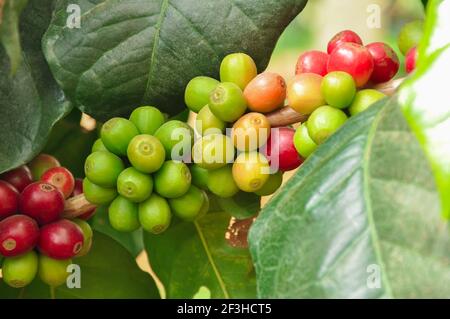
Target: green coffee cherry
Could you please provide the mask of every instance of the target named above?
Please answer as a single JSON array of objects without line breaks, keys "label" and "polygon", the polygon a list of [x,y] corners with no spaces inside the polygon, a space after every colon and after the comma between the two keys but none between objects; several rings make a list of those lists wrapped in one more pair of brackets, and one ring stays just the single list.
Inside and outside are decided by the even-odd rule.
[{"label": "green coffee cherry", "polygon": [[136,169],[144,173],[152,173],[156,171],[161,167],[165,160],[165,151],[164,147],[160,141],[155,137],[150,135],[142,134],[134,137],[129,144],[127,153],[129,161]]},{"label": "green coffee cherry", "polygon": [[169,227],[171,220],[171,211],[169,205],[166,200],[162,197],[158,196],[157,194],[153,194],[150,198],[140,204],[139,205],[139,220],[141,225],[143,229],[151,233],[155,234],[159,234],[165,231]]},{"label": "green coffee cherry", "polygon": [[214,115],[211,111],[208,105],[205,105],[200,111],[197,116],[195,124],[196,131],[201,135],[214,134],[214,133],[219,134],[223,133],[226,127],[226,123]]},{"label": "green coffee cherry", "polygon": [[197,217],[197,219],[198,219],[206,215],[209,211],[210,206],[210,202],[207,192],[203,190],[201,190],[202,194],[204,198],[204,201],[199,213]]},{"label": "green coffee cherry", "polygon": [[331,106],[342,109],[348,107],[351,103],[355,95],[356,91],[356,85],[354,80],[352,76],[345,72],[339,71],[335,71],[327,74],[323,79],[321,86],[321,91],[324,97],[326,102]]},{"label": "green coffee cherry", "polygon": [[157,108],[150,106],[143,106],[135,109],[131,114],[129,120],[135,125],[138,130],[140,134],[144,134],[153,135],[159,127],[163,125],[165,121],[165,117]]},{"label": "green coffee cherry", "polygon": [[85,220],[79,219],[74,219],[71,221],[75,223],[82,229],[83,235],[83,239],[84,237],[82,249],[77,253],[76,257],[80,257],[84,256],[90,251],[92,244],[93,232],[91,226]]},{"label": "green coffee cherry", "polygon": [[373,89],[365,89],[356,93],[355,97],[349,109],[351,116],[353,116],[360,113],[364,111],[370,106],[376,102],[386,97],[386,95],[381,92],[378,91]]},{"label": "green coffee cherry", "polygon": [[202,168],[209,169],[216,169],[224,166],[233,161],[235,153],[234,145],[232,141],[228,136],[221,134],[213,134],[202,137],[194,144],[192,152],[193,156],[193,160],[196,164]]},{"label": "green coffee cherry", "polygon": [[220,82],[212,78],[203,76],[199,76],[192,79],[188,84],[185,91],[185,103],[191,111],[197,113],[208,103],[210,94]]},{"label": "green coffee cherry", "polygon": [[86,198],[90,203],[97,205],[102,205],[110,203],[118,194],[116,188],[105,188],[100,186],[93,183],[86,177],[83,181],[83,191]]},{"label": "green coffee cherry", "polygon": [[122,196],[118,196],[110,205],[108,209],[108,214],[111,227],[120,232],[131,232],[136,230],[140,227],[138,211],[138,204],[134,203]]},{"label": "green coffee cherry", "polygon": [[231,82],[237,85],[242,90],[244,90],[248,83],[252,80],[257,76],[257,69],[256,65],[254,61],[249,55],[242,53],[234,53],[226,56],[223,60],[220,67],[220,76],[221,82]]},{"label": "green coffee cherry", "polygon": [[127,153],[127,148],[129,143],[133,137],[139,134],[139,132],[135,125],[130,121],[126,119],[117,117],[109,120],[102,126],[101,131],[101,138],[104,144],[109,151],[117,155],[121,156],[125,156]]},{"label": "green coffee cherry", "polygon": [[92,148],[91,152],[93,153],[99,151],[108,151],[108,150],[104,145],[101,139],[102,138],[100,138],[96,140],[93,145]]},{"label": "green coffee cherry", "polygon": [[30,250],[30,252],[14,257],[6,258],[3,260],[2,271],[3,277],[3,281],[10,286],[14,288],[21,288],[26,286],[32,282],[36,275],[38,270],[38,258],[36,252]]},{"label": "green coffee cherry", "polygon": [[406,55],[409,50],[414,47],[418,46],[423,35],[424,29],[424,24],[422,20],[417,20],[406,24],[403,26],[399,34],[398,41],[398,45],[401,52]]},{"label": "green coffee cherry", "polygon": [[205,198],[202,190],[201,190],[195,186],[191,185],[188,191],[183,195],[177,198],[171,199],[169,200],[169,204],[174,214],[183,220],[188,221],[193,221],[202,213],[202,209],[204,204]]},{"label": "green coffee cherry", "polygon": [[218,85],[211,94],[208,105],[212,113],[218,118],[225,122],[233,122],[239,119],[245,112],[247,108],[247,104],[246,100],[242,91],[235,83],[225,82]]},{"label": "green coffee cherry", "polygon": [[283,179],[283,174],[280,170],[274,174],[269,175],[269,177],[265,184],[264,184],[262,188],[255,192],[258,196],[267,196],[271,195],[277,191],[280,187],[282,183]]},{"label": "green coffee cherry", "polygon": [[233,178],[232,167],[229,163],[228,165],[208,172],[208,187],[211,192],[216,195],[223,198],[228,198],[234,196],[239,190],[239,189],[235,182]]},{"label": "green coffee cherry", "polygon": [[322,143],[330,136],[335,132],[345,123],[347,119],[347,115],[341,110],[334,108],[330,106],[321,106],[314,111],[310,116],[307,122],[308,133],[313,141],[318,145]]},{"label": "green coffee cherry", "polygon": [[191,173],[192,179],[192,184],[202,189],[206,190],[208,189],[207,185],[208,177],[208,170],[203,168],[196,164],[192,164],[189,168]]},{"label": "green coffee cherry", "polygon": [[306,159],[307,158],[316,150],[317,146],[317,144],[313,141],[309,135],[308,130],[306,123],[303,123],[302,125],[297,128],[294,137],[294,145],[297,151],[302,157]]},{"label": "green coffee cherry", "polygon": [[126,169],[119,175],[117,183],[117,188],[120,195],[128,199],[133,202],[138,203],[143,201],[147,199],[151,194],[153,190],[153,182],[152,178],[149,174],[142,173],[133,167],[130,167]]},{"label": "green coffee cherry", "polygon": [[174,161],[170,160],[165,162],[159,171],[155,173],[154,178],[154,183],[155,191],[160,195],[167,198],[174,198],[179,197],[185,194],[188,190],[191,185],[191,174],[187,165],[181,162]]},{"label": "green coffee cherry", "polygon": [[194,134],[192,128],[187,124],[183,122],[176,120],[171,120],[162,125],[155,133],[155,137],[159,139],[163,146],[165,150],[166,159],[181,160],[190,155],[191,148],[194,140]]},{"label": "green coffee cherry", "polygon": [[104,151],[101,151],[90,154],[86,159],[84,169],[85,167],[85,174],[87,178],[94,183],[100,186],[109,188],[111,187],[115,187],[118,177],[124,168],[124,165],[121,159],[117,156],[109,152]]},{"label": "green coffee cherry", "polygon": [[67,267],[72,264],[72,259],[63,260],[59,260],[51,258],[40,253],[39,258],[39,276],[42,281],[46,284],[50,286],[55,287],[65,284],[70,273],[67,271]]}]

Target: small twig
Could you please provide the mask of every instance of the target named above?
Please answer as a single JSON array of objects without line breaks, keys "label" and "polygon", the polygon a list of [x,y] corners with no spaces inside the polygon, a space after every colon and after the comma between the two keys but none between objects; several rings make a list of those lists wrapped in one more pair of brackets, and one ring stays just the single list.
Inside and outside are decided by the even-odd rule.
[{"label": "small twig", "polygon": [[74,197],[68,199],[65,203],[65,209],[63,213],[63,217],[68,218],[76,218],[86,213],[95,208],[97,206],[92,204],[85,198],[84,194],[81,194]]},{"label": "small twig", "polygon": [[[278,127],[290,125],[292,124],[305,122],[308,118],[308,115],[298,113],[293,109],[288,106],[285,107],[266,115],[272,127]],[[404,78],[401,78],[381,84],[371,87],[389,96],[393,95],[397,89],[404,80]]]}]

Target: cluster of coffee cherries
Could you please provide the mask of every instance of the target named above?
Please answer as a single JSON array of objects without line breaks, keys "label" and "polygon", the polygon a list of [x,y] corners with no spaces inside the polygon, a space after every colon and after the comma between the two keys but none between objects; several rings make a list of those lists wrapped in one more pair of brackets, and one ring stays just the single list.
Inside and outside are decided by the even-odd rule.
[{"label": "cluster of coffee cherries", "polygon": [[83,218],[90,218],[85,214],[82,218],[71,220],[63,218],[65,200],[80,193],[80,183],[76,181],[69,170],[61,166],[57,159],[47,154],[40,154],[27,165],[23,165],[0,176],[0,253],[4,258],[2,265],[2,277],[4,282],[15,288],[21,288],[31,283],[38,273],[40,279],[45,283],[54,287],[65,283],[68,273],[67,268],[72,262],[72,258],[86,255],[90,249],[92,241],[92,230],[87,222]]}]

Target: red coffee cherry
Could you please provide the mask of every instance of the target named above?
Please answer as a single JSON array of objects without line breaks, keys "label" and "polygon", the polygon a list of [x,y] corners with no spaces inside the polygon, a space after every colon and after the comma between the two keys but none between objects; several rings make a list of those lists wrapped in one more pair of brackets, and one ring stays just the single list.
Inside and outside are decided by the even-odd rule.
[{"label": "red coffee cherry", "polygon": [[4,181],[0,181],[0,220],[7,217],[12,215],[18,212],[19,200],[19,194],[17,190],[10,184]]},{"label": "red coffee cherry", "polygon": [[9,183],[16,188],[19,193],[23,191],[24,188],[33,182],[33,178],[30,170],[27,165],[23,165],[21,166],[8,172],[4,173],[0,176],[0,180],[1,179]]},{"label": "red coffee cherry", "polygon": [[39,251],[49,257],[56,259],[68,259],[73,257],[81,251],[84,239],[82,229],[76,224],[68,220],[64,219],[47,225],[42,227],[38,245]]},{"label": "red coffee cherry", "polygon": [[71,172],[67,168],[63,167],[55,167],[46,171],[41,177],[41,181],[48,183],[54,186],[60,190],[64,196],[64,198],[68,198],[72,193],[74,189],[75,184],[75,180]]},{"label": "red coffee cherry", "polygon": [[11,257],[19,255],[29,251],[35,247],[39,238],[39,228],[36,222],[30,217],[23,215],[13,215],[0,222],[0,253],[6,257]]}]

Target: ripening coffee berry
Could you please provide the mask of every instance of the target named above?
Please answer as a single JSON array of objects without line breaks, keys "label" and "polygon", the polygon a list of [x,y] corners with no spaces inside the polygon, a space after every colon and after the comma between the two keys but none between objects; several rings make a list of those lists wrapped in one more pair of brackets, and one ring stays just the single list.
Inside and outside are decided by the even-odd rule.
[{"label": "ripening coffee berry", "polygon": [[345,30],[338,33],[329,41],[327,49],[328,54],[330,54],[338,47],[342,44],[345,43],[355,43],[360,45],[364,44],[359,36],[359,35],[354,32],[350,30]]},{"label": "ripening coffee berry", "polygon": [[223,133],[226,127],[226,123],[214,115],[210,110],[209,105],[205,105],[199,112],[196,119],[195,126],[197,132],[202,136],[210,134],[215,134],[213,133],[219,134]]},{"label": "ripening coffee berry", "polygon": [[393,78],[397,73],[399,69],[399,60],[397,55],[391,47],[385,43],[379,42],[375,42],[366,46],[372,56],[374,63],[374,69],[370,78],[370,81],[375,84],[387,82]]},{"label": "ripening coffee berry", "polygon": [[166,159],[182,160],[186,157],[190,157],[190,153],[194,140],[194,133],[192,128],[187,124],[181,121],[176,120],[172,120],[165,123],[156,131],[154,136],[161,142],[165,150],[165,155]]},{"label": "ripening coffee berry", "polygon": [[273,111],[278,108],[284,106],[284,102],[286,97],[286,84],[284,79],[279,74],[268,72],[263,72],[256,77],[245,87],[244,94],[249,109],[255,112],[267,113]]},{"label": "ripening coffee berry", "polygon": [[202,189],[201,190],[195,186],[191,185],[188,191],[183,195],[177,198],[169,199],[169,204],[172,211],[175,215],[183,220],[188,221],[192,221],[196,220],[199,216],[201,212],[205,200]]},{"label": "ripening coffee berry", "polygon": [[288,84],[287,93],[287,97],[289,106],[297,112],[303,114],[310,114],[317,108],[325,104],[325,100],[322,94],[321,89],[321,85],[323,77],[317,74],[311,73],[303,73],[295,76]]},{"label": "ripening coffee berry", "polygon": [[191,174],[187,165],[181,162],[174,161],[170,160],[165,162],[159,171],[154,174],[154,188],[157,193],[162,196],[166,198],[174,198],[179,197],[185,194],[188,190],[191,185]]},{"label": "ripening coffee berry", "polygon": [[[5,181],[13,186],[20,193],[22,192],[24,188],[33,182],[33,178],[32,174],[30,170],[27,165],[22,165],[22,166],[0,175],[0,179]],[[1,199],[0,202],[2,202]]]},{"label": "ripening coffee berry", "polygon": [[347,119],[347,115],[341,110],[334,108],[330,106],[322,106],[312,113],[307,122],[308,133],[313,141],[317,144],[321,144],[330,136],[340,128],[345,123]]},{"label": "ripening coffee berry", "polygon": [[232,171],[233,177],[239,189],[246,192],[255,192],[262,188],[268,179],[270,172],[270,167],[269,162],[265,156],[257,152],[251,152],[249,153],[241,153],[237,158],[234,163],[232,167]]},{"label": "ripening coffee berry", "polygon": [[224,166],[233,161],[235,152],[234,146],[232,140],[228,136],[221,134],[213,134],[204,136],[195,143],[193,147],[192,153],[193,157],[193,161],[199,166],[206,169],[216,169]]},{"label": "ripening coffee berry", "polygon": [[283,127],[272,131],[271,135],[265,146],[261,150],[261,152],[266,155],[267,158],[270,162],[271,168],[283,171],[283,172],[292,170],[297,168],[303,163],[303,159],[299,155],[295,148],[293,138],[294,138],[295,130],[291,128]]},{"label": "ripening coffee berry", "polygon": [[21,288],[26,286],[32,282],[36,275],[38,270],[38,258],[36,252],[30,251],[26,253],[19,256],[7,258],[4,259],[2,267],[2,273],[3,281],[10,286],[14,288]]},{"label": "ripening coffee berry", "polygon": [[247,108],[247,104],[246,100],[242,91],[236,84],[229,82],[225,82],[220,84],[214,89],[210,95],[209,103],[208,104],[211,111],[214,115],[223,121],[228,122],[234,122],[244,114]]},{"label": "ripening coffee berry", "polygon": [[59,219],[64,209],[65,202],[62,193],[54,186],[50,184],[42,182],[36,182],[27,186],[22,193],[19,200],[20,212],[33,218],[41,225],[50,223]]},{"label": "ripening coffee berry", "polygon": [[147,199],[151,194],[153,190],[153,181],[151,175],[143,173],[137,170],[133,166],[126,169],[119,175],[117,183],[117,187],[119,194],[133,202],[139,203]]},{"label": "ripening coffee berry", "polygon": [[273,174],[270,174],[268,179],[260,189],[254,192],[259,196],[267,196],[271,195],[277,191],[280,187],[282,183],[283,179],[283,173],[280,171],[277,172]]},{"label": "ripening coffee berry", "polygon": [[125,156],[127,153],[127,148],[129,143],[133,137],[139,134],[137,127],[131,121],[124,118],[115,117],[109,120],[102,126],[101,131],[101,137],[102,141],[105,146],[110,152],[115,154],[119,156]]},{"label": "ripening coffee berry", "polygon": [[33,249],[37,244],[39,236],[39,228],[36,222],[31,218],[25,215],[14,215],[5,219],[0,222],[0,254],[7,257],[11,257],[19,255]]},{"label": "ripening coffee berry", "polygon": [[306,123],[301,124],[298,128],[297,127],[294,137],[294,145],[296,149],[300,156],[306,159],[307,158],[316,150],[317,146],[317,144],[313,141],[309,135],[308,130]]},{"label": "ripening coffee berry", "polygon": [[186,87],[185,94],[185,103],[190,110],[198,114],[202,108],[209,103],[209,97],[211,93],[220,82],[215,79],[208,77],[203,76],[199,76],[194,78],[190,81]]},{"label": "ripening coffee berry", "polygon": [[73,219],[72,222],[73,222],[79,226],[83,233],[83,245],[81,249],[77,254],[75,257],[80,257],[84,256],[90,251],[92,244],[93,235],[93,231],[90,225],[85,220],[81,219],[77,218],[79,219]]},{"label": "ripening coffee berry", "polygon": [[118,195],[116,187],[112,188],[108,188],[102,187],[93,183],[86,177],[83,181],[83,188],[84,194],[87,200],[91,203],[97,205],[102,205],[110,203]]},{"label": "ripening coffee berry", "polygon": [[28,165],[29,168],[32,174],[34,181],[38,181],[41,177],[48,169],[61,166],[58,160],[54,157],[50,155],[46,154],[40,154],[34,158]]},{"label": "ripening coffee berry", "polygon": [[323,76],[327,75],[327,66],[329,55],[324,52],[313,50],[307,51],[301,55],[298,59],[296,67],[296,75],[303,73],[314,73]]},{"label": "ripening coffee berry", "polygon": [[165,150],[163,145],[156,137],[146,134],[138,135],[133,138],[130,143],[127,150],[128,158],[133,167],[140,171],[144,173],[152,173],[156,171],[161,167],[165,160]]},{"label": "ripening coffee berry", "polygon": [[417,47],[412,47],[407,53],[405,59],[405,67],[406,71],[408,74],[412,72],[416,67],[416,65],[418,57],[418,52]]},{"label": "ripening coffee berry", "polygon": [[131,114],[129,120],[135,125],[138,130],[140,134],[144,134],[153,135],[159,127],[163,125],[165,121],[165,117],[156,107],[150,106],[142,106],[135,109]]},{"label": "ripening coffee berry", "polygon": [[72,259],[64,259],[62,260],[58,259],[54,259],[40,253],[38,264],[39,265],[38,269],[39,278],[46,284],[52,287],[56,287],[65,284],[70,272],[68,272],[68,268],[72,263]]},{"label": "ripening coffee berry", "polygon": [[43,226],[40,231],[40,236],[38,244],[38,248],[40,252],[54,259],[68,259],[77,255],[83,247],[83,243],[84,241],[82,229],[76,224],[71,221],[63,219],[56,222]]},{"label": "ripening coffee berry", "polygon": [[41,176],[41,181],[45,182],[54,186],[64,195],[64,198],[68,198],[72,193],[74,189],[75,184],[75,180],[71,172],[67,168],[61,167],[56,167],[48,170]]},{"label": "ripening coffee berry", "polygon": [[124,165],[121,159],[116,155],[109,152],[101,151],[90,154],[86,159],[84,168],[86,176],[89,180],[98,185],[103,187],[110,188],[116,186],[117,179],[119,175],[124,169]]},{"label": "ripening coffee berry", "polygon": [[108,215],[111,226],[116,230],[120,232],[131,232],[136,230],[140,227],[138,213],[138,204],[134,203],[122,196],[118,196],[110,205],[108,209]]},{"label": "ripening coffee berry", "polygon": [[257,69],[256,65],[254,61],[249,55],[242,53],[234,53],[226,56],[222,61],[220,68],[220,78],[221,82],[231,82],[239,86],[241,90],[244,90],[247,85],[251,80],[257,76]]},{"label": "ripening coffee berry", "polygon": [[159,234],[165,231],[169,227],[171,220],[171,211],[168,203],[166,199],[156,194],[152,194],[152,196],[145,201],[139,204],[139,221],[143,229],[148,232],[155,234]]},{"label": "ripening coffee berry", "polygon": [[353,101],[349,108],[349,113],[353,116],[364,111],[365,110],[370,106],[376,102],[386,97],[386,95],[381,92],[378,91],[373,89],[365,89],[357,92]]},{"label": "ripening coffee berry", "polygon": [[331,106],[342,109],[348,107],[351,103],[353,99],[356,92],[356,88],[355,83],[352,76],[346,72],[338,71],[327,73],[323,79],[321,87],[321,90],[326,102]]},{"label": "ripening coffee berry", "polygon": [[7,217],[12,215],[18,212],[19,202],[19,192],[10,184],[5,181],[0,181],[0,220]]},{"label": "ripening coffee berry", "polygon": [[233,177],[232,169],[232,165],[230,164],[225,166],[217,169],[211,170],[208,173],[208,189],[214,194],[222,198],[228,198],[233,196],[239,192],[239,189]]},{"label": "ripening coffee berry", "polygon": [[267,117],[260,113],[252,112],[244,115],[239,120],[234,123],[231,134],[231,137],[236,148],[241,151],[252,151],[257,149],[261,147],[266,143],[269,137],[271,128]]}]

